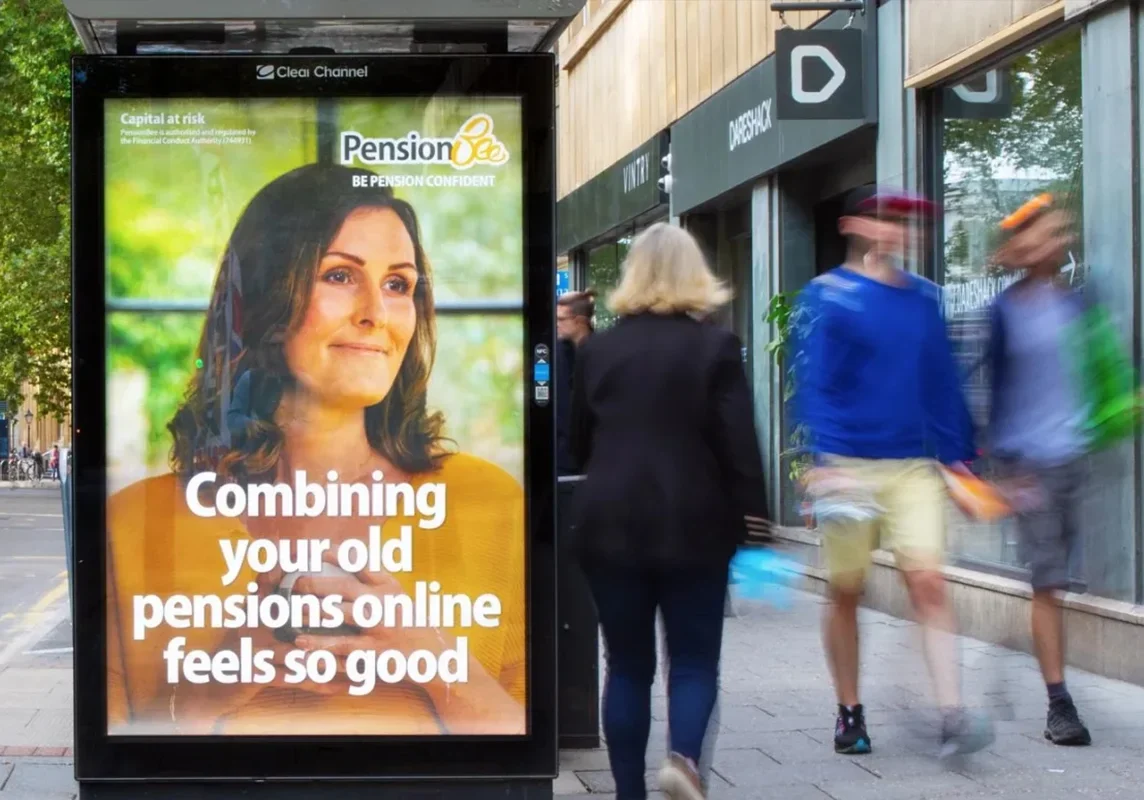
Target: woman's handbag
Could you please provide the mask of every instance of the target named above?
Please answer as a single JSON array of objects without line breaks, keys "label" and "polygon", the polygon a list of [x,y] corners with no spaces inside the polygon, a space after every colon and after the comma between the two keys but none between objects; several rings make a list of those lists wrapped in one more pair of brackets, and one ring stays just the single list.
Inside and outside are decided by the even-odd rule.
[{"label": "woman's handbag", "polygon": [[790,608],[792,601],[792,590],[801,573],[796,563],[768,548],[741,547],[731,561],[729,582],[736,587],[737,594],[744,599],[782,609]]}]

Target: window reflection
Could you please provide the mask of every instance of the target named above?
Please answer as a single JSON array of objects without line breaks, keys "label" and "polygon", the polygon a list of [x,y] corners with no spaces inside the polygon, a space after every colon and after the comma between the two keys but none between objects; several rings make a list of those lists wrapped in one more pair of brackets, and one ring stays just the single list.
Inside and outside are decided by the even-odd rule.
[{"label": "window reflection", "polygon": [[[1015,278],[992,263],[992,254],[999,243],[999,222],[1036,193],[1049,192],[1082,224],[1082,107],[1080,31],[1072,30],[997,67],[941,91],[941,190],[944,213],[938,280],[945,285],[944,304],[958,356],[965,373],[968,401],[977,424],[984,425],[989,411],[989,375],[984,363],[989,305]],[[956,555],[1020,567],[1015,528],[1010,520],[997,525],[972,524],[955,514],[950,545]],[[1084,279],[1083,243],[1079,238],[1062,269],[1068,279],[1077,284]]]},{"label": "window reflection", "polygon": [[607,307],[607,299],[610,294],[619,284],[622,265],[635,238],[645,228],[641,227],[630,231],[616,240],[587,250],[586,281],[585,287],[596,289],[596,312],[594,324],[597,330],[605,329],[615,322],[615,317]]}]

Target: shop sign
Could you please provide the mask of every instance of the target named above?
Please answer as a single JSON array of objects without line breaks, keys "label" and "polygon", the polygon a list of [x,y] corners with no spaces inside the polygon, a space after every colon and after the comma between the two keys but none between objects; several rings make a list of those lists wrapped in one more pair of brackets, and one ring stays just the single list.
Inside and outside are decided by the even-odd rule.
[{"label": "shop sign", "polygon": [[1012,98],[1011,79],[1007,69],[997,68],[978,74],[959,84],[945,88],[942,93],[942,114],[947,119],[1007,119],[1012,112]]},{"label": "shop sign", "polygon": [[[862,47],[861,116],[850,119],[784,119],[777,113],[780,94],[778,60],[775,56],[767,58],[705,101],[671,127],[672,170],[671,211],[673,216],[686,212],[730,190],[749,182],[845,135],[876,122],[877,114],[875,70],[876,44],[874,32],[860,29],[863,23],[859,17],[850,33],[860,34]],[[846,25],[849,14],[835,13],[825,18],[818,27],[837,33]],[[822,91],[825,84],[818,86],[804,85],[809,89]]]},{"label": "shop sign", "polygon": [[773,126],[772,110],[773,104],[773,98],[767,98],[756,106],[745,111],[729,123],[728,150],[733,151],[738,147],[769,131]]},{"label": "shop sign", "polygon": [[861,119],[865,117],[864,62],[863,31],[852,28],[837,30],[797,29],[784,27],[775,32],[775,56],[778,75],[777,116],[783,120]]},{"label": "shop sign", "polygon": [[666,197],[657,183],[664,174],[662,158],[668,151],[666,130],[642,145],[558,202],[557,207],[557,252],[564,253],[617,227],[666,202]]}]

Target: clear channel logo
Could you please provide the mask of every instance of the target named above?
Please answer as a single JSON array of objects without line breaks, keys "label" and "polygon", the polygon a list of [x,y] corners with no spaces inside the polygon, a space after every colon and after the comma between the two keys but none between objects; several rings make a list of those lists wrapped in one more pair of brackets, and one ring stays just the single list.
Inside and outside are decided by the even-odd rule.
[{"label": "clear channel logo", "polygon": [[261,80],[272,80],[277,78],[306,79],[312,78],[323,79],[368,78],[369,65],[357,67],[340,66],[336,67],[320,64],[315,67],[263,64],[256,67],[256,79]]}]

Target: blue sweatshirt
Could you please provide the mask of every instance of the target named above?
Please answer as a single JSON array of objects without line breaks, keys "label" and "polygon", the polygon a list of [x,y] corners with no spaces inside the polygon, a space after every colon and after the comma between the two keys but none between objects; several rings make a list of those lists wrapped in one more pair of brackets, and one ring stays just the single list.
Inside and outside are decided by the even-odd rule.
[{"label": "blue sweatshirt", "polygon": [[816,457],[827,454],[872,459],[933,458],[945,463],[973,459],[973,423],[966,405],[940,305],[940,289],[935,284],[905,272],[905,286],[890,286],[840,267],[811,281],[801,294],[792,321],[792,356],[796,389],[794,408],[796,421],[804,426],[807,450]]}]

